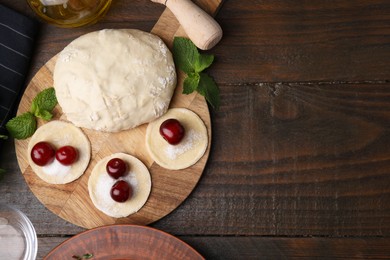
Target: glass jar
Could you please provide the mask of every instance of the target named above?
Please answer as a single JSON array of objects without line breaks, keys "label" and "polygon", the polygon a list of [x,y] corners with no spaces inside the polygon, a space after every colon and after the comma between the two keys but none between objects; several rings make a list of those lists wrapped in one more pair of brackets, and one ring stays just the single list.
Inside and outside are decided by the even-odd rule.
[{"label": "glass jar", "polygon": [[5,204],[0,204],[0,253],[1,259],[14,259],[35,260],[37,255],[38,244],[36,232],[31,222],[24,213],[13,207]]},{"label": "glass jar", "polygon": [[108,10],[111,4],[112,0],[27,0],[28,3],[38,16],[42,18],[46,22],[56,25],[60,27],[77,27],[85,25],[94,23],[104,16]]}]

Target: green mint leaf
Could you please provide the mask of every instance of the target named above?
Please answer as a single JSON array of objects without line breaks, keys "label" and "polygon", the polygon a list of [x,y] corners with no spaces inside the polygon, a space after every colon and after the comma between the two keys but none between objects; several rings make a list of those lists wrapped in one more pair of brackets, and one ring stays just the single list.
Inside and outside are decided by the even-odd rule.
[{"label": "green mint leaf", "polygon": [[214,59],[214,55],[202,54],[200,54],[198,58],[195,62],[195,71],[199,73],[200,72],[201,72],[207,68],[213,63]]},{"label": "green mint leaf", "polygon": [[46,121],[49,121],[53,116],[54,115],[50,112],[46,110],[37,109],[34,114],[37,117],[42,119]]},{"label": "green mint leaf", "polygon": [[31,113],[35,115],[39,109],[39,107],[37,103],[36,102],[32,102],[30,110]]},{"label": "green mint leaf", "polygon": [[35,116],[44,120],[49,121],[52,117],[53,116],[51,112],[57,104],[57,100],[55,95],[55,91],[53,87],[44,90],[37,94],[37,95],[33,100],[31,106],[31,110],[30,110],[34,115]]},{"label": "green mint leaf", "polygon": [[198,61],[199,57],[199,53],[196,46],[189,39],[181,37],[175,37],[173,43],[173,54],[175,63],[179,68],[181,70],[187,74],[195,72],[195,63]]},{"label": "green mint leaf", "polygon": [[88,253],[81,256],[75,255],[72,256],[72,258],[79,260],[85,259],[89,259],[93,258],[93,254]]},{"label": "green mint leaf", "polygon": [[187,75],[183,83],[183,94],[190,94],[196,90],[199,94],[203,95],[213,108],[216,109],[219,107],[220,103],[219,89],[214,80],[214,79],[207,74],[203,72],[206,68],[210,67],[214,60],[214,55],[204,54],[200,54],[197,48],[192,41],[186,38],[179,37],[175,37],[173,43],[173,54],[175,65]]},{"label": "green mint leaf", "polygon": [[57,99],[55,93],[55,89],[52,87],[44,90],[37,94],[37,96],[33,99],[31,107],[31,111],[34,115],[39,114],[38,110],[45,110],[51,112],[57,104]]},{"label": "green mint leaf", "polygon": [[8,138],[8,136],[4,135],[0,135],[0,139],[4,139],[4,140]]},{"label": "green mint leaf", "polygon": [[39,93],[35,97],[32,102],[30,111],[13,118],[7,122],[6,127],[11,136],[17,139],[25,139],[33,135],[37,127],[37,122],[35,116],[47,121],[50,120],[53,116],[51,112],[57,104],[57,99],[55,95],[55,91],[53,87],[44,90]]},{"label": "green mint leaf", "polygon": [[199,84],[199,81],[200,77],[198,73],[190,73],[185,79],[183,83],[183,94],[189,94],[195,91],[197,88]]},{"label": "green mint leaf", "polygon": [[33,135],[37,127],[37,123],[35,118],[33,114],[29,112],[25,113],[13,118],[7,122],[6,127],[11,136],[17,139],[25,139]]},{"label": "green mint leaf", "polygon": [[218,109],[220,104],[219,88],[212,77],[205,73],[199,73],[200,77],[199,84],[197,88],[197,91],[206,98],[206,99],[214,109]]}]

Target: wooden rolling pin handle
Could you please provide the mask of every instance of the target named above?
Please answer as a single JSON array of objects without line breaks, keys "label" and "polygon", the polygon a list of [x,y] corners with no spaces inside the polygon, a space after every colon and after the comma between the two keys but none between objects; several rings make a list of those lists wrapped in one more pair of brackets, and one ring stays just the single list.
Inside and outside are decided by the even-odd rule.
[{"label": "wooden rolling pin handle", "polygon": [[213,47],[221,40],[223,32],[220,26],[214,19],[198,6],[189,0],[153,0],[152,1],[164,4],[170,9],[177,19],[190,39],[199,49],[206,50],[210,49]]}]

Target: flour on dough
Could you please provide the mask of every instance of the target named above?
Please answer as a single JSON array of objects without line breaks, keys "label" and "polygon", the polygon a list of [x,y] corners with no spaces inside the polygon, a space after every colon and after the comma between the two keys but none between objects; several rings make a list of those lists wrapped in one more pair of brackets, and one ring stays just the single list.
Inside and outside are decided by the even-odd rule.
[{"label": "flour on dough", "polygon": [[[150,156],[155,162],[166,169],[177,170],[189,167],[195,164],[204,154],[208,145],[208,135],[206,126],[200,117],[194,112],[188,109],[182,108],[171,108],[166,114],[149,124],[146,131],[146,146]],[[177,119],[183,126],[185,130],[185,135],[179,144],[175,145],[170,144],[160,135],[159,130],[161,124],[166,120],[171,118]]]},{"label": "flour on dough", "polygon": [[176,72],[171,52],[160,38],[153,34],[133,29],[105,29],[86,34],[74,40],[61,51],[57,59],[53,75],[54,85],[58,101],[66,118],[77,126],[107,132],[116,132],[132,128],[151,121],[163,115],[167,110],[176,86]]},{"label": "flour on dough", "polygon": [[[27,152],[28,161],[33,171],[44,181],[53,184],[65,184],[73,181],[79,178],[84,172],[88,166],[91,155],[91,146],[89,140],[82,130],[70,123],[58,120],[53,120],[39,127],[29,141]],[[56,159],[51,163],[42,167],[35,164],[32,160],[30,155],[32,149],[35,144],[42,141],[47,142],[55,149],[68,145],[72,146],[78,150],[78,157],[76,162],[69,166],[61,165]]]}]

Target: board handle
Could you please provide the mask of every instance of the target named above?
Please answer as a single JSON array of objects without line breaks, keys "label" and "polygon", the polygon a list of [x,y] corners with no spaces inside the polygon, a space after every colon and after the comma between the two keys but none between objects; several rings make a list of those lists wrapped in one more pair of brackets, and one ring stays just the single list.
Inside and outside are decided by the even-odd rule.
[{"label": "board handle", "polygon": [[167,6],[172,12],[175,16],[192,42],[200,49],[205,50],[211,49],[213,47],[221,40],[223,34],[222,30],[220,26],[214,19],[198,6],[189,0],[150,0],[153,2],[163,4]]}]

